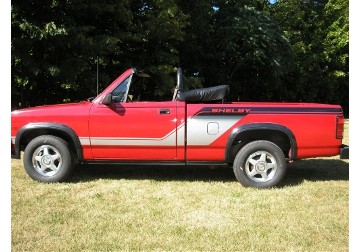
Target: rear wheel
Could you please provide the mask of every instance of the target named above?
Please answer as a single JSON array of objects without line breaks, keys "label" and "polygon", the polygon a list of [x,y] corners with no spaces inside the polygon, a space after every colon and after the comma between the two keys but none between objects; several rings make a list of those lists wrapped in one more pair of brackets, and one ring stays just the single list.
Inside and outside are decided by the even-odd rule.
[{"label": "rear wheel", "polygon": [[48,135],[44,135],[35,138],[29,143],[25,149],[24,154],[24,160],[23,160],[26,172],[32,179],[44,182],[59,182],[65,180],[69,175],[73,168],[73,160],[67,144],[63,139],[53,136]]},{"label": "rear wheel", "polygon": [[287,167],[285,157],[282,151],[278,146],[271,142],[262,140],[260,141],[254,141],[249,143],[242,147],[236,156],[233,165],[234,173],[237,179],[242,185],[246,187],[267,188],[275,186],[279,184],[285,175]]}]

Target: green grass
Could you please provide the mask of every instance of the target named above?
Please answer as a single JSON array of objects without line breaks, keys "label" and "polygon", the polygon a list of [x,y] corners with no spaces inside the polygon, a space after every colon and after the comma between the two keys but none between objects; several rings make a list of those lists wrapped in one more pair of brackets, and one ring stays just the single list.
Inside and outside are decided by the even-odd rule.
[{"label": "green grass", "polygon": [[[242,187],[235,179],[231,169],[199,167],[155,167],[79,166],[68,183],[48,184],[32,181],[26,174],[20,160],[12,160],[12,251],[136,251],[140,250],[193,251],[348,251],[349,179],[349,163],[335,157],[303,160],[290,165],[282,187],[266,190],[260,190]],[[346,134],[344,142],[348,144],[348,125],[346,125]]]}]

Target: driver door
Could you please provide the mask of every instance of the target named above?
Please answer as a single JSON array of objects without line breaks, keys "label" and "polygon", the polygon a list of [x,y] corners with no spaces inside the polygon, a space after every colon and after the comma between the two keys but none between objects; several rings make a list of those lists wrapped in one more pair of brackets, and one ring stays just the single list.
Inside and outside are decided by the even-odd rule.
[{"label": "driver door", "polygon": [[95,103],[90,110],[89,125],[91,147],[94,159],[130,160],[153,161],[172,161],[177,159],[177,109],[175,101],[155,102],[130,101],[129,95],[134,97],[134,94],[128,94],[131,84],[131,75],[112,91],[112,102],[108,104]]}]

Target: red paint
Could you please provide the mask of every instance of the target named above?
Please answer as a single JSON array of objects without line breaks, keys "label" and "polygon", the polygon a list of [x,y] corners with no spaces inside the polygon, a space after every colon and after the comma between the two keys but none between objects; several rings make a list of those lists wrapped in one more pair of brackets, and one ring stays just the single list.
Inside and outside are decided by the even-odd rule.
[{"label": "red paint", "polygon": [[[12,112],[12,122],[11,133],[12,139],[16,138],[19,130],[31,123],[50,123],[64,125],[73,130],[82,143],[83,160],[115,160],[172,161],[225,161],[225,150],[230,135],[234,129],[244,125],[256,123],[270,123],[286,127],[294,134],[297,145],[297,158],[302,158],[338,155],[342,143],[343,125],[344,121],[341,108],[337,105],[332,105],[308,103],[279,103],[235,102],[227,104],[187,104],[178,101],[150,102],[114,103],[108,105],[102,104],[103,98],[129,76],[135,72],[131,68],[122,74],[91,102],[37,107],[19,110]],[[221,119],[225,119],[226,123],[219,122],[219,132],[225,131],[217,136],[206,135],[207,120],[213,123]],[[199,129],[186,128],[189,121]],[[233,118],[233,116],[239,116],[238,120]],[[200,144],[188,144],[192,142]],[[208,144],[203,143],[210,140]],[[205,112],[204,108],[209,108]]]}]

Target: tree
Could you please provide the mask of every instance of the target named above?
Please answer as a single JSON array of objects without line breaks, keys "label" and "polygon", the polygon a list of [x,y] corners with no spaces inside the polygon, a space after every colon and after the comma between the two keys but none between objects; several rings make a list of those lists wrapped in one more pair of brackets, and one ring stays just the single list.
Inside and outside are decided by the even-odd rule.
[{"label": "tree", "polygon": [[275,4],[270,6],[269,13],[278,23],[284,31],[285,35],[289,40],[295,53],[295,61],[292,69],[284,79],[286,86],[288,100],[293,101],[321,102],[341,104],[347,115],[349,94],[348,85],[348,0],[324,0],[294,1],[279,1]]},{"label": "tree", "polygon": [[292,62],[292,50],[289,42],[277,25],[272,19],[263,12],[257,10],[253,7],[243,6],[236,1],[230,4],[229,1],[219,2],[219,9],[216,16],[215,51],[217,51],[216,59],[213,62],[217,65],[213,67],[219,69],[217,79],[225,82],[231,85],[233,99],[246,100],[281,100],[286,98],[283,96],[281,79],[288,71],[289,62]]},{"label": "tree", "polygon": [[[152,0],[148,1],[140,0],[131,2],[131,8],[133,15],[133,26],[129,28],[130,37],[127,46],[125,56],[131,59],[130,64],[134,66],[145,68],[153,76],[152,80],[156,82],[156,95],[170,98],[176,81],[175,76],[176,68],[179,64],[179,48],[184,39],[185,34],[183,30],[187,21],[187,16],[178,7],[175,1],[171,0],[166,1],[158,0]],[[120,62],[123,59],[118,58]]]},{"label": "tree", "polygon": [[100,73],[100,89],[106,86],[125,69],[131,67],[145,68],[153,77],[157,97],[170,98],[175,82],[176,66],[182,66],[186,75],[197,86],[211,86],[219,84],[229,84],[232,90],[230,99],[261,101],[301,101],[339,103],[348,111],[348,28],[348,0],[291,0],[287,1],[249,0],[200,0],[196,1],[176,0],[126,0],[122,1],[108,0],[64,0],[26,1],[13,0],[12,5],[12,107],[35,105],[73,101],[96,95],[96,66],[98,62]]},{"label": "tree", "polygon": [[13,107],[18,106],[18,102],[25,106],[54,103],[79,100],[96,94],[96,62],[98,58],[100,73],[100,82],[105,86],[126,68],[147,66],[158,77],[160,89],[159,95],[164,95],[164,90],[174,83],[168,83],[168,75],[174,72],[174,67],[179,63],[178,50],[178,44],[183,38],[182,28],[187,17],[181,13],[174,2],[157,0],[149,1],[117,1],[113,0],[99,1],[95,0],[39,1],[31,0],[24,4],[17,1],[12,2],[12,85]]},{"label": "tree", "polygon": [[325,46],[324,51],[325,61],[328,67],[326,78],[329,84],[328,89],[331,95],[328,96],[328,102],[339,103],[343,105],[346,114],[349,113],[349,68],[349,4],[348,0],[329,0],[324,9],[325,16],[324,19],[324,30],[326,31],[324,41]]}]

